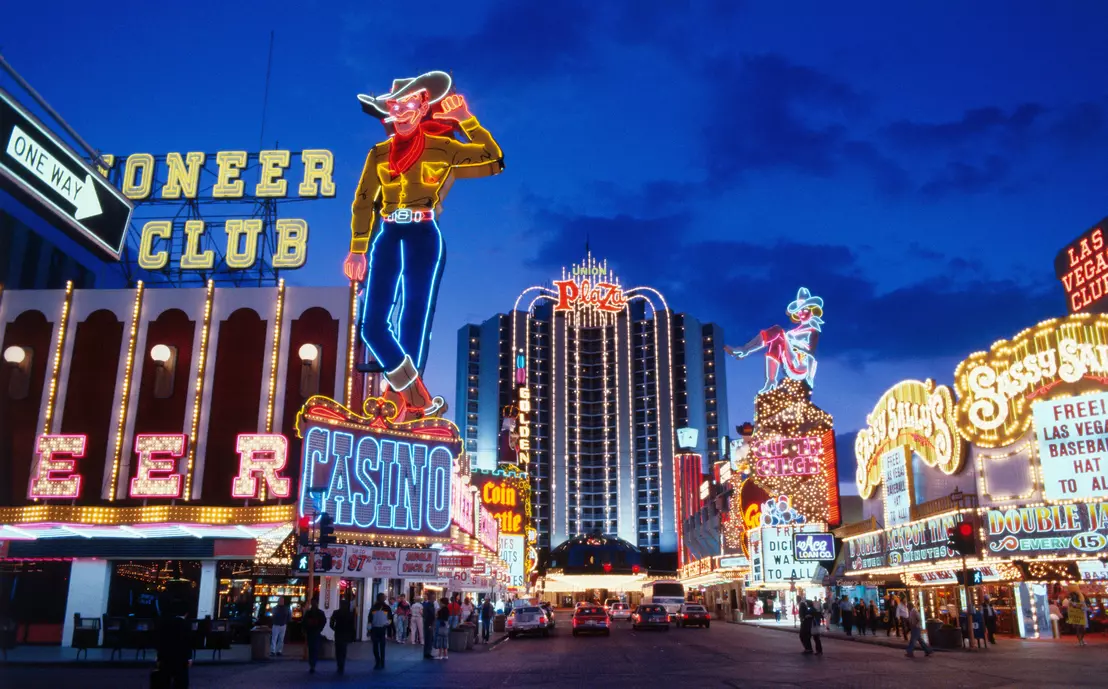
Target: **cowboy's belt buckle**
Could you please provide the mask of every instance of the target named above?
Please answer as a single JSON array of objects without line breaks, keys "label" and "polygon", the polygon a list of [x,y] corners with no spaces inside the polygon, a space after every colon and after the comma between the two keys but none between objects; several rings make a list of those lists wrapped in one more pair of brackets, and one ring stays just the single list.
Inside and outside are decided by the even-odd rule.
[{"label": "cowboy's belt buckle", "polygon": [[393,212],[392,217],[392,221],[399,223],[410,223],[412,220],[412,211],[408,208],[401,208]]}]

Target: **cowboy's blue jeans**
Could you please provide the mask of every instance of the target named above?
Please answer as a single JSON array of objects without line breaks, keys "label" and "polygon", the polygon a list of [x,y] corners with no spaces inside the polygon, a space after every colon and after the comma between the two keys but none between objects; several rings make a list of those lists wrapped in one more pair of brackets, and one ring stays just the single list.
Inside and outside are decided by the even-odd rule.
[{"label": "cowboy's blue jeans", "polygon": [[445,261],[445,248],[440,231],[434,220],[405,224],[381,221],[369,248],[367,257],[368,269],[362,313],[361,336],[371,354],[385,371],[393,371],[402,364],[405,356],[410,356],[417,369],[422,371],[428,354],[431,328],[439,286]]}]

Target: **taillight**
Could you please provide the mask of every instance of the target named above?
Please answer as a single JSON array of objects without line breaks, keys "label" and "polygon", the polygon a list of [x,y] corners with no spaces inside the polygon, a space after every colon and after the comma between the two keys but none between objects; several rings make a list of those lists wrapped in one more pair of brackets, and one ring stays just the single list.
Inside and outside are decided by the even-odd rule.
[{"label": "taillight", "polygon": [[546,624],[546,620],[547,621],[545,616],[540,616],[538,622],[539,620],[539,624]]},{"label": "taillight", "polygon": [[683,617],[684,619],[688,619],[688,614],[684,614]]},{"label": "taillight", "polygon": [[513,626],[514,624],[514,618],[510,617],[509,617],[506,622],[507,626]]}]

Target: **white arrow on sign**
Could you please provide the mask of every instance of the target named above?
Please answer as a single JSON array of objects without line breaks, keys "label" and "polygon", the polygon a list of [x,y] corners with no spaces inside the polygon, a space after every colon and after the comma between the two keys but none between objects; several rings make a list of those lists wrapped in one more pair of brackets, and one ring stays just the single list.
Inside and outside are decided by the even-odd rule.
[{"label": "white arrow on sign", "polygon": [[84,180],[82,180],[49,154],[39,142],[15,124],[6,148],[7,154],[46,184],[56,193],[75,207],[74,219],[80,220],[101,214],[102,210],[91,175],[86,172]]}]

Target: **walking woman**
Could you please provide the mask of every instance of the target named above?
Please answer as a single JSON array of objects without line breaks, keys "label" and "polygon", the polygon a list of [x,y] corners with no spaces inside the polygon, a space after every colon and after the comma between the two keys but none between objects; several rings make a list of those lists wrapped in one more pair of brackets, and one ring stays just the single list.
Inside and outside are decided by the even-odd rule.
[{"label": "walking woman", "polygon": [[876,637],[878,626],[880,621],[881,615],[875,602],[871,600],[869,604],[868,613],[868,618],[870,625],[871,634]]},{"label": "walking woman", "polygon": [[1067,610],[1067,622],[1074,627],[1078,642],[1078,645],[1085,647],[1086,643],[1084,639],[1088,622],[1086,606],[1081,595],[1075,591],[1070,594],[1070,601]]},{"label": "walking woman", "polygon": [[434,648],[438,651],[437,659],[444,660],[448,659],[450,625],[451,621],[451,617],[449,609],[450,601],[444,598],[440,602],[440,606],[436,616],[436,621],[434,643]]}]

